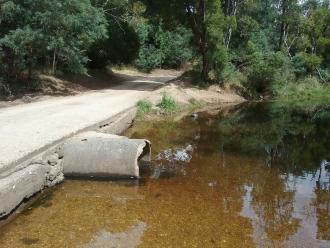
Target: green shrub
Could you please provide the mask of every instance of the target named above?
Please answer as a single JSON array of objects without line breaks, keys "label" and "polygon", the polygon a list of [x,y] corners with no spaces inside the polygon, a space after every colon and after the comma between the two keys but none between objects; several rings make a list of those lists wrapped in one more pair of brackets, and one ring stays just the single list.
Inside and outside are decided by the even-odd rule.
[{"label": "green shrub", "polygon": [[256,56],[253,57],[253,63],[248,67],[246,71],[247,75],[247,81],[245,85],[253,96],[257,96],[266,92],[273,93],[273,88],[279,85],[283,85],[295,79],[294,75],[291,62],[287,56],[281,52],[277,52],[266,55],[264,57]]},{"label": "green shrub", "polygon": [[150,71],[153,69],[162,67],[177,68],[183,63],[189,61],[192,57],[192,50],[190,44],[192,37],[191,32],[182,26],[179,26],[169,30],[165,30],[163,24],[157,25],[153,25],[146,23],[141,23],[136,29],[140,42],[140,48],[138,56],[134,64],[141,70],[146,71]]},{"label": "green shrub", "polygon": [[290,82],[286,84],[281,85],[277,87],[274,87],[274,92],[276,97],[280,99],[291,100],[304,100],[313,99],[330,98],[330,86],[321,83],[318,78],[314,77],[308,77],[301,80],[294,82]]},{"label": "green shrub", "polygon": [[322,77],[325,82],[330,83],[330,68],[328,69],[320,69],[319,71]]},{"label": "green shrub", "polygon": [[161,66],[162,56],[161,51],[151,44],[150,45],[146,45],[140,48],[138,58],[135,62],[136,67],[142,71],[149,72],[152,70]]},{"label": "green shrub", "polygon": [[293,59],[293,63],[295,68],[295,72],[296,72],[298,76],[300,76],[313,73],[316,69],[320,67],[322,62],[322,58],[314,54],[310,54],[302,52],[300,52],[295,55]]},{"label": "green shrub", "polygon": [[0,25],[0,74],[4,76],[6,81],[12,83],[26,77],[26,73],[30,78],[32,73],[36,73],[42,68],[46,70],[51,68],[55,74],[57,68],[76,73],[86,73],[86,65],[88,61],[86,54],[86,50],[97,41],[106,37],[106,28],[107,24],[103,10],[93,6],[89,0],[67,0],[57,1],[39,0],[37,1],[1,1],[0,14],[1,18]]},{"label": "green shrub", "polygon": [[161,102],[157,105],[164,111],[169,113],[177,111],[179,107],[178,105],[172,97],[165,94],[162,97]]},{"label": "green shrub", "polygon": [[220,75],[220,80],[225,83],[234,85],[241,86],[241,82],[242,83],[246,81],[246,78],[244,74],[237,69],[235,67],[232,63],[228,63],[222,71]]},{"label": "green shrub", "polygon": [[128,23],[124,22],[123,23],[110,25],[108,27],[108,34],[109,38],[99,41],[90,48],[88,54],[89,60],[89,67],[94,68],[101,68],[105,67],[109,64],[128,64],[135,60],[138,54],[139,50],[139,39],[133,27],[131,27]]},{"label": "green shrub", "polygon": [[150,113],[151,110],[153,106],[152,102],[151,102],[148,100],[141,100],[136,104],[137,110],[137,116],[141,118],[142,117],[146,114]]},{"label": "green shrub", "polygon": [[163,57],[161,62],[162,66],[173,68],[177,68],[181,66],[181,64],[188,61],[192,59],[192,50],[189,44],[192,38],[192,33],[182,26],[178,26],[173,30],[164,30],[161,25],[156,34],[156,41],[159,45],[159,49],[160,49]]}]

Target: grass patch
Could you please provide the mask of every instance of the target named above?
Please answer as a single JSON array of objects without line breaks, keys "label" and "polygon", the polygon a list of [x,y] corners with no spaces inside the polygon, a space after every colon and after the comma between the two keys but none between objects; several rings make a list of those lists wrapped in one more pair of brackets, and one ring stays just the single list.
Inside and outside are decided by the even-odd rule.
[{"label": "grass patch", "polygon": [[139,76],[143,75],[144,72],[143,72],[139,70],[135,67],[130,65],[110,65],[106,67],[108,68],[107,69],[114,73],[125,74],[133,76]]},{"label": "grass patch", "polygon": [[137,116],[138,118],[142,118],[151,111],[153,106],[152,102],[148,101],[150,100],[142,100],[138,101],[136,105],[137,109]]},{"label": "grass patch", "polygon": [[171,113],[175,112],[179,109],[179,105],[176,102],[172,97],[165,94],[164,94],[161,101],[158,105],[158,107],[159,107],[167,113]]},{"label": "grass patch", "polygon": [[194,110],[202,108],[205,104],[203,101],[198,100],[194,98],[190,98],[192,99],[189,99],[189,105],[188,103],[187,107],[190,111],[194,111]]}]

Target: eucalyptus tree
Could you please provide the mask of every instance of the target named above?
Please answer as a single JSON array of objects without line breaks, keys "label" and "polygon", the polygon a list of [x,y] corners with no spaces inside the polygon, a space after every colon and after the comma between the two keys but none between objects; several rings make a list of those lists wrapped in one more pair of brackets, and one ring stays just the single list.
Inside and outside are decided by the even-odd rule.
[{"label": "eucalyptus tree", "polygon": [[188,26],[192,30],[195,47],[201,58],[202,70],[202,77],[204,80],[208,80],[208,75],[210,70],[215,68],[220,70],[226,63],[227,59],[227,55],[223,40],[224,38],[223,30],[225,21],[221,5],[221,1],[217,0],[157,0],[159,1],[151,0],[143,0],[147,7],[147,14],[156,16],[160,16],[163,20],[171,25],[175,25],[178,23],[182,23]]}]

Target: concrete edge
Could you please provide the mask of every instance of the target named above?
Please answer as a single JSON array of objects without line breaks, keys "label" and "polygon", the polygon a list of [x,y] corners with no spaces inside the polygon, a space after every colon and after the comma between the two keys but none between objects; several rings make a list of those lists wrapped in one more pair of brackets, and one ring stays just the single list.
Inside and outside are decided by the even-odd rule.
[{"label": "concrete edge", "polygon": [[52,143],[41,148],[20,159],[14,163],[10,164],[11,169],[3,171],[0,171],[0,180],[24,168],[29,165],[33,161],[38,160],[40,155],[51,151],[66,140],[74,136],[87,131],[95,131],[107,133],[112,134],[119,134],[124,131],[131,126],[135,118],[136,114],[136,107],[131,107],[121,112],[116,115],[109,118],[101,122],[99,122],[91,126],[89,126],[53,142]]},{"label": "concrete edge", "polygon": [[61,146],[67,139],[84,132],[93,130],[98,132],[110,134],[120,134],[132,125],[136,115],[136,107],[131,107],[110,118],[81,130],[48,145],[19,160],[11,170],[3,171],[0,175],[0,220],[11,215],[19,205],[23,202],[46,188],[54,186],[64,180],[62,162],[63,154],[62,156]]}]

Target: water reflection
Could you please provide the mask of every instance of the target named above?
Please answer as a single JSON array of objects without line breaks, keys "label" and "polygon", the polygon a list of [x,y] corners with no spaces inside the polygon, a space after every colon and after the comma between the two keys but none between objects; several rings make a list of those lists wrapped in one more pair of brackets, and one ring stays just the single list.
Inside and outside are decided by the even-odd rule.
[{"label": "water reflection", "polygon": [[330,183],[330,173],[329,162],[323,161],[319,170],[319,174],[316,182],[316,186],[314,191],[315,195],[315,199],[312,203],[316,210],[317,221],[317,225],[318,229],[317,231],[316,238],[322,240],[330,240]]},{"label": "water reflection", "polygon": [[[222,182],[228,179],[228,170],[234,169],[238,165],[226,160],[226,156],[241,156],[242,153],[254,158],[259,162],[246,176],[243,181],[241,177],[239,184],[233,184],[230,191],[221,195],[224,213],[241,206],[240,215],[250,219],[253,227],[252,237],[256,245],[262,247],[284,246],[319,247],[328,243],[330,234],[329,181],[329,163],[325,159],[330,157],[330,134],[329,130],[330,116],[330,109],[328,105],[302,105],[292,106],[275,104],[251,104],[232,109],[228,112],[219,114],[215,117],[205,114],[198,119],[194,118],[199,124],[197,129],[189,123],[185,123],[190,131],[190,139],[195,141],[196,151],[194,156],[209,156],[220,153],[217,159],[218,171],[222,176]],[[212,180],[207,184],[212,188],[220,187],[229,188],[225,183],[220,183],[216,180]],[[201,177],[206,177],[207,168],[203,168],[203,171],[199,171]]]},{"label": "water reflection", "polygon": [[259,105],[251,107],[246,111],[239,110],[228,118],[219,120],[220,130],[222,137],[222,151],[226,146],[230,152],[239,150],[252,156],[258,156],[263,158],[264,164],[271,169],[261,174],[256,173],[252,181],[245,185],[244,205],[240,215],[250,218],[253,224],[253,240],[260,247],[271,246],[298,247],[328,247],[330,238],[330,194],[329,187],[330,183],[329,164],[324,158],[329,158],[330,153],[329,132],[330,114],[329,106],[315,106],[308,109],[299,107],[291,108],[271,104],[267,105]]},{"label": "water reflection", "polygon": [[[253,231],[251,235],[256,245],[262,247],[268,246],[321,247],[329,244],[330,236],[330,210],[329,201],[330,197],[329,186],[330,182],[329,163],[325,160],[330,158],[330,134],[329,130],[330,116],[330,109],[328,105],[301,105],[289,106],[276,104],[254,104],[232,109],[229,113],[217,115],[215,118],[206,114],[202,115],[200,119],[193,119],[200,124],[191,137],[199,137],[194,145],[198,148],[194,155],[208,155],[220,153],[218,159],[219,170],[222,174],[222,182],[228,178],[226,173],[233,164],[226,162],[226,153],[234,157],[237,153],[256,158],[260,162],[245,179],[240,181],[243,185],[233,185],[228,195],[225,193],[221,195],[224,212],[227,212],[235,207],[242,205],[240,215],[250,219],[253,226]],[[218,182],[214,180],[207,184],[212,188],[217,187]],[[201,177],[207,168],[202,168]],[[225,186],[220,183],[218,187]],[[189,130],[195,130],[188,126]],[[243,192],[242,197],[238,196]],[[242,198],[243,203],[239,204]]]}]

